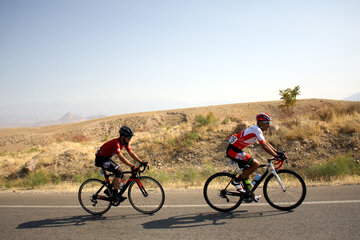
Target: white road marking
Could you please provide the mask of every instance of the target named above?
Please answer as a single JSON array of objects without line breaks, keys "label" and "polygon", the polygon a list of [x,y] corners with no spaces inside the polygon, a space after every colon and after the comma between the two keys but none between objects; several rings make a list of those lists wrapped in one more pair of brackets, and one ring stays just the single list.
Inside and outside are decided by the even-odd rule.
[{"label": "white road marking", "polygon": [[[81,206],[79,205],[69,205],[65,206],[57,205],[0,205],[0,208],[81,208]],[[336,200],[334,201],[315,201],[303,202],[302,205],[308,205],[327,204],[343,204],[360,203],[360,200]],[[164,205],[163,208],[191,208],[210,207],[206,204],[184,204],[180,205]],[[251,206],[249,207],[258,206],[264,206],[268,205],[271,206],[267,203],[253,203],[249,204],[243,203],[242,206]],[[124,206],[119,206],[115,208],[132,208],[132,206],[130,205],[126,205]]]}]

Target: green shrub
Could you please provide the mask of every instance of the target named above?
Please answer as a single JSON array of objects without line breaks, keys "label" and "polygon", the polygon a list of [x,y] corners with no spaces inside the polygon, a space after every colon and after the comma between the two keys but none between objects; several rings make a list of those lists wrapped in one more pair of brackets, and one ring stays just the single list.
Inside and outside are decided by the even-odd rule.
[{"label": "green shrub", "polygon": [[329,181],[334,177],[338,177],[348,175],[360,175],[360,168],[359,164],[357,164],[354,158],[349,155],[344,155],[346,156],[340,156],[329,162],[309,167],[306,168],[305,173],[308,178],[312,180],[322,180]]},{"label": "green shrub", "polygon": [[226,117],[225,117],[222,123],[225,124],[227,124],[231,121],[230,118]]},{"label": "green shrub", "polygon": [[51,178],[46,172],[44,169],[39,170],[41,171],[36,172],[32,172],[22,181],[22,185],[25,187],[34,188],[34,187],[47,184],[51,182]]},{"label": "green shrub", "polygon": [[199,137],[200,137],[198,132],[194,131],[190,131],[190,132],[184,134],[184,135],[183,139],[181,139],[185,145],[187,147],[191,147],[195,141],[199,139]]},{"label": "green shrub", "polygon": [[217,119],[213,112],[209,112],[207,116],[206,117],[201,114],[196,115],[195,118],[195,123],[197,127],[202,127],[206,126],[211,125],[217,122]]},{"label": "green shrub", "polygon": [[279,95],[280,93],[281,98],[284,102],[284,105],[282,106],[289,107],[294,106],[296,102],[296,98],[299,94],[300,96],[300,88],[301,87],[297,86],[293,88],[295,89],[288,88],[284,90],[279,90]]},{"label": "green shrub", "polygon": [[104,137],[104,141],[107,141],[109,138],[109,134],[107,133],[105,133]]}]

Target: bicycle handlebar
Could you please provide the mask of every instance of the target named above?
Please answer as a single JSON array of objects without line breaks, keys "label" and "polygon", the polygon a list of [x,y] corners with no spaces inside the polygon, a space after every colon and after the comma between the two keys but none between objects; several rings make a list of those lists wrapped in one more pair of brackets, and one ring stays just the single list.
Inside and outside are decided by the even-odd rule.
[{"label": "bicycle handlebar", "polygon": [[138,167],[138,171],[136,172],[142,173],[147,169],[145,168],[149,169],[149,165],[147,164],[145,164],[141,163]]},{"label": "bicycle handlebar", "polygon": [[287,158],[283,159],[282,160],[274,157],[275,158],[268,159],[268,163],[272,162],[270,161],[275,161],[274,165],[278,165],[275,167],[276,170],[280,168],[281,168],[284,163],[284,162],[288,163],[288,159]]}]

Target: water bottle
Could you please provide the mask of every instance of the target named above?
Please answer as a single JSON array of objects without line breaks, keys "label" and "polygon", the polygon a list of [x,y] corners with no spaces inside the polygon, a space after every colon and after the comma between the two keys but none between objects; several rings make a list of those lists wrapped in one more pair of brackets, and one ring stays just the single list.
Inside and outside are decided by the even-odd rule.
[{"label": "water bottle", "polygon": [[119,185],[119,188],[117,189],[121,190],[123,187],[125,183],[125,180],[122,179]]},{"label": "water bottle", "polygon": [[261,176],[261,174],[257,174],[251,183],[253,186],[255,185],[260,178]]},{"label": "water bottle", "polygon": [[99,172],[101,176],[104,176],[104,172],[103,169],[100,169],[100,172]]}]

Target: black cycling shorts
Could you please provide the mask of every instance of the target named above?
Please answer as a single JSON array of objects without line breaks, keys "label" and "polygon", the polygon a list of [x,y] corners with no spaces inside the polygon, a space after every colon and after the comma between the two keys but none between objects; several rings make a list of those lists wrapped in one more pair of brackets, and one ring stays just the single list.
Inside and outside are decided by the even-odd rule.
[{"label": "black cycling shorts", "polygon": [[95,161],[95,166],[100,167],[101,167],[107,171],[114,173],[115,176],[119,178],[121,178],[123,177],[123,173],[121,169],[112,159],[105,157],[100,156],[96,156]]}]

